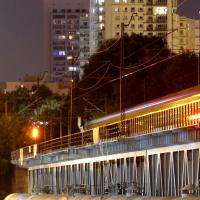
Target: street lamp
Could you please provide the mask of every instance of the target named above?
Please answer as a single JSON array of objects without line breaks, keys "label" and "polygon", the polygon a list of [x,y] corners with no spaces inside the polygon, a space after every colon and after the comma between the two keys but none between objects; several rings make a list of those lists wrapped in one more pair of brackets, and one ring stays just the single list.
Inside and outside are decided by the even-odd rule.
[{"label": "street lamp", "polygon": [[[69,124],[68,128],[69,140],[69,144],[71,144],[71,139],[72,129],[73,119],[72,121],[73,115],[73,81],[74,83],[73,77],[74,79],[73,74],[73,69],[71,72],[70,87],[70,109]],[[68,37],[70,42],[72,53],[71,51],[71,55],[67,56],[67,60],[70,61],[71,59],[71,62],[70,62],[73,68],[74,66],[73,67],[74,63],[74,57],[73,53],[74,47],[71,41],[73,39],[73,35],[69,35]],[[69,68],[68,69],[69,71]]]},{"label": "street lamp", "polygon": [[39,131],[38,127],[34,126],[32,129],[32,137],[34,140],[36,144],[36,139],[37,139],[39,135]]}]

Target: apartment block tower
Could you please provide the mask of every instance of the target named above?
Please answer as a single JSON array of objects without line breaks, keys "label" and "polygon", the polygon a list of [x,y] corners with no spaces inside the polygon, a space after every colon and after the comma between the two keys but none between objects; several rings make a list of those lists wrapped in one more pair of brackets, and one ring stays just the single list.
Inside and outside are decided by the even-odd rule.
[{"label": "apartment block tower", "polygon": [[90,42],[89,41],[90,51],[90,55],[91,55],[96,52],[96,51],[98,48],[106,38],[105,37],[105,7],[106,1],[104,0],[90,0],[90,34],[89,38]]},{"label": "apartment block tower", "polygon": [[177,15],[175,13],[174,18],[174,29],[178,30],[174,32],[173,35],[173,52],[179,53],[180,52],[184,50],[194,52],[197,54],[199,54],[200,50],[200,20],[191,19],[186,17]]},{"label": "apartment block tower", "polygon": [[[85,39],[79,39],[88,35],[87,25],[84,30],[83,28],[82,19],[88,17],[89,0],[46,0],[44,7],[45,20],[44,25],[45,39],[46,63],[50,76],[50,81],[63,82],[69,82],[70,78],[72,75],[76,77],[79,76],[80,66],[80,62],[79,58],[80,52],[80,41]],[[81,33],[79,32],[81,28]]]},{"label": "apartment block tower", "polygon": [[121,23],[128,24],[132,15],[132,19],[129,26],[126,26],[125,33],[130,34],[134,33],[139,34],[150,36],[157,36],[166,38],[170,49],[173,45],[173,34],[170,33],[174,31],[173,28],[173,16],[176,11],[177,7],[177,0],[90,0],[90,14],[91,12],[90,21],[90,30],[91,34],[90,39],[91,40],[90,47],[90,52],[95,51],[95,49],[104,39],[117,38],[121,36]]}]

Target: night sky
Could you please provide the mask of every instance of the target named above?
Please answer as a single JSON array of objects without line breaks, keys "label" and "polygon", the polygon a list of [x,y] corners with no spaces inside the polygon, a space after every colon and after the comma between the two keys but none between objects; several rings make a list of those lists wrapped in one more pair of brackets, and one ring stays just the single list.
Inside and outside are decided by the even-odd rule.
[{"label": "night sky", "polygon": [[[43,47],[43,0],[0,0],[0,36],[1,40],[0,51],[0,82],[5,81],[16,81],[23,77],[27,74],[34,74],[36,75],[43,72],[45,70],[44,66],[43,53],[44,52]],[[192,18],[194,17],[200,19],[200,15],[198,14],[198,10],[200,10],[200,0],[179,0],[179,14],[187,16]]]}]

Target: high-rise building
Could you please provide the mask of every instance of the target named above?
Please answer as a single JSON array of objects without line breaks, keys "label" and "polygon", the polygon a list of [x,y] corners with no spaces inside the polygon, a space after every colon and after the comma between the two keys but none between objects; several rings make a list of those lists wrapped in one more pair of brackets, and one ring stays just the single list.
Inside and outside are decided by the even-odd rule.
[{"label": "high-rise building", "polygon": [[97,48],[100,46],[105,39],[105,0],[90,0],[90,37],[89,35],[90,40],[89,44],[90,48],[90,55],[91,55],[96,52]]},{"label": "high-rise building", "polygon": [[173,15],[177,8],[177,0],[90,0],[90,34],[90,53],[94,52],[104,39],[117,38],[121,36],[121,24],[122,22],[126,25],[130,22],[129,26],[126,26],[125,27],[125,33],[130,34],[134,33],[139,34],[150,36],[157,36],[166,38],[170,49],[173,45],[173,38],[171,32],[173,32]]},{"label": "high-rise building", "polygon": [[129,35],[133,33],[146,35],[148,36],[152,36],[167,37],[169,47],[171,47],[173,42],[172,37],[169,33],[173,31],[173,13],[176,9],[176,0],[105,0],[105,19],[106,17],[105,26],[105,39],[120,37],[121,24],[122,22],[126,25],[130,22],[129,26],[126,26],[125,27],[125,33],[129,34]]},{"label": "high-rise building", "polygon": [[87,63],[88,63],[89,57],[90,56],[89,49],[89,34],[90,36],[89,29],[89,14],[87,14],[85,15],[80,17],[80,25],[79,30],[80,34],[79,36],[80,44],[79,48],[80,48],[79,60],[80,64],[80,72],[79,74],[80,78],[81,78],[84,72],[84,70],[83,66]]},{"label": "high-rise building", "polygon": [[172,48],[173,52],[179,53],[180,52],[184,50],[193,51],[196,53],[199,53],[200,51],[200,20],[196,20],[174,14],[174,29],[176,29],[176,30],[173,34],[173,46]]},{"label": "high-rise building", "polygon": [[[50,81],[69,81],[72,74],[78,77],[79,71],[79,64],[80,42],[80,19],[83,17],[88,16],[89,0],[49,0],[45,2],[45,23],[44,21],[45,29],[45,40],[46,62],[47,69],[50,73]],[[82,35],[84,35],[82,29],[81,31]],[[86,33],[89,31],[85,29]]]}]

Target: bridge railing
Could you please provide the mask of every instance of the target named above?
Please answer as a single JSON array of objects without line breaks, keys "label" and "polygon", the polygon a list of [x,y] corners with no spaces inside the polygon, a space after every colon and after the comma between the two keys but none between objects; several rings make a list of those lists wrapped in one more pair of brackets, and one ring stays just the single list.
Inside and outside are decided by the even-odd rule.
[{"label": "bridge railing", "polygon": [[143,135],[154,134],[162,132],[174,130],[181,129],[194,126],[196,127],[200,127],[200,100],[188,103],[187,103],[164,109],[161,108],[155,112],[145,113],[139,115],[133,116],[123,122],[117,121],[113,123],[106,122],[106,124],[96,128],[82,132],[76,133],[58,138],[38,144],[36,149],[35,145],[28,147],[12,152],[12,160],[18,160],[24,158],[28,158],[37,154],[44,153],[48,153],[53,151],[57,151],[68,148],[76,148],[99,143],[102,142],[108,142],[113,141],[121,137],[137,137]]},{"label": "bridge railing", "polygon": [[12,162],[17,162],[20,160],[22,160],[37,156],[38,155],[45,154],[51,152],[57,151],[65,149],[82,147],[85,146],[93,144],[93,132],[92,130],[88,130],[88,131],[76,133],[71,135],[67,135],[62,137],[57,138],[47,141],[22,148],[12,152],[11,154],[11,158]]}]

